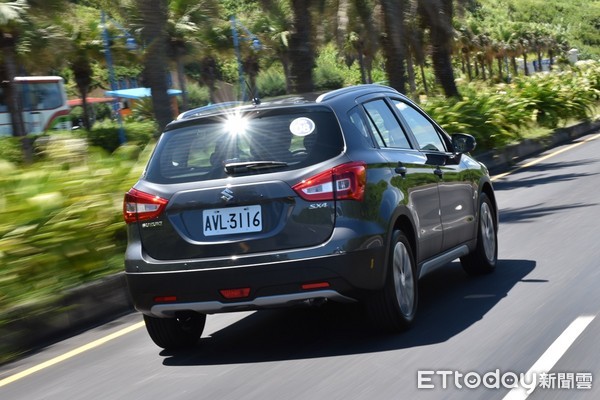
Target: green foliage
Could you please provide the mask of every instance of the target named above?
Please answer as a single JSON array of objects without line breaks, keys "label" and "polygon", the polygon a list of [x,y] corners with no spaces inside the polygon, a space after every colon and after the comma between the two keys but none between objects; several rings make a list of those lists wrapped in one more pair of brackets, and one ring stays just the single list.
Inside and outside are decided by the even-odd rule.
[{"label": "green foliage", "polygon": [[467,133],[473,135],[476,139],[480,150],[489,149],[507,144],[514,141],[520,137],[520,128],[530,122],[526,108],[526,101],[517,99],[507,92],[503,91],[492,92],[472,85],[460,88],[463,98],[459,100],[451,100],[440,97],[436,97],[426,102],[423,106],[430,115],[449,133]]},{"label": "green foliage", "polygon": [[464,97],[459,100],[450,100],[439,97],[430,98],[423,105],[424,109],[450,133],[464,132],[475,136],[480,150],[498,148],[522,138],[521,132],[525,129],[535,129],[535,125],[553,129],[569,120],[586,120],[593,116],[594,109],[600,99],[600,63],[596,62],[579,63],[574,69],[548,74],[538,74],[517,79],[510,85],[503,84],[490,87],[472,83],[459,88]]},{"label": "green foliage", "polygon": [[126,118],[127,122],[138,121],[143,121],[152,120],[154,117],[153,106],[153,102],[151,97],[146,97],[136,100],[132,109],[132,114]]},{"label": "green foliage", "polygon": [[207,87],[203,87],[198,84],[194,82],[188,82],[186,87],[187,89],[188,101],[190,109],[197,108],[206,105],[210,103],[210,98],[209,91]]},{"label": "green foliage", "polygon": [[527,109],[531,111],[539,125],[549,128],[556,128],[560,122],[565,122],[569,119],[576,119],[580,120],[589,118],[592,113],[592,108],[600,97],[600,91],[594,88],[592,83],[584,72],[567,70],[559,73],[553,74],[536,75],[528,77],[522,77],[515,81],[515,87],[520,98],[527,100]]},{"label": "green foliage", "polygon": [[[91,145],[99,147],[111,153],[117,149],[120,145],[119,136],[119,127],[117,122],[107,120],[95,125],[91,131],[87,133],[87,137]],[[127,143],[136,144],[140,146],[144,146],[154,137],[158,135],[155,123],[151,121],[125,121],[124,127]]]},{"label": "green foliage", "polygon": [[122,195],[135,181],[147,156],[147,151],[138,164],[133,149],[123,150],[128,156],[111,157],[97,151],[89,151],[84,140],[71,136],[61,135],[50,137],[44,147],[45,160],[31,166],[19,168],[2,161],[0,169],[0,296],[0,310],[20,302],[57,293],[64,289],[121,269],[125,240],[125,228],[121,218]]},{"label": "green foliage", "polygon": [[257,77],[256,83],[260,97],[272,97],[286,94],[286,82],[282,66],[273,65],[266,70],[260,71]]},{"label": "green foliage", "polygon": [[578,48],[584,57],[592,57],[597,59],[600,55],[600,2],[593,0],[582,0],[578,1],[566,0],[478,0],[481,6],[478,11],[479,16],[488,21],[496,20],[496,25],[511,21],[537,24],[542,23],[569,28],[566,33],[569,44],[574,47]]},{"label": "green foliage", "polygon": [[239,75],[238,64],[235,58],[231,58],[218,64],[219,65],[222,76],[223,81],[236,85],[239,83]]},{"label": "green foliage", "polygon": [[344,69],[347,69],[344,64],[339,62],[338,57],[338,53],[333,45],[329,45],[322,48],[316,60],[316,67],[314,71],[314,83],[316,89],[334,89],[341,88],[344,84]]},{"label": "green foliage", "polygon": [[0,136],[0,159],[11,163],[18,164],[22,162],[22,154],[21,145],[19,139],[11,136]]}]

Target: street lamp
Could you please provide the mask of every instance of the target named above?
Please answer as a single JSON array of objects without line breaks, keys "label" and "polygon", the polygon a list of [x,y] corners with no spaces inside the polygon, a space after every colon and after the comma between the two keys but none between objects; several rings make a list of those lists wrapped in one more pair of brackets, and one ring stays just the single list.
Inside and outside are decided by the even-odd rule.
[{"label": "street lamp", "polygon": [[[108,69],[110,87],[112,91],[116,91],[118,89],[115,76],[111,51],[110,48],[110,35],[107,28],[106,23],[107,18],[105,12],[101,10],[101,21],[103,29],[103,42],[105,54],[105,58]],[[112,104],[114,113],[117,119],[119,126],[119,140],[120,144],[124,144],[126,141],[125,131],[122,117],[120,111],[120,105],[116,97]],[[117,28],[123,32],[125,36],[117,36],[126,38],[126,48],[131,51],[137,50],[137,44],[132,36],[122,27],[115,22]]]},{"label": "street lamp", "polygon": [[243,64],[241,58],[241,54],[237,29],[238,24],[245,32],[248,37],[244,40],[252,40],[252,47],[255,51],[259,51],[262,47],[259,39],[242,24],[236,20],[235,16],[231,16],[230,19],[233,38],[234,48],[236,54],[238,65],[238,70],[242,102],[246,100],[246,91],[243,67]]}]

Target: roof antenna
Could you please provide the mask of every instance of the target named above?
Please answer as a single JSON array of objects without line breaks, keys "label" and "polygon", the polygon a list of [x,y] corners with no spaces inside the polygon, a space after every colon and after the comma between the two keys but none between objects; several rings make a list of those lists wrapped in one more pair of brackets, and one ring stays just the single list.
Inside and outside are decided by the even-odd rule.
[{"label": "roof antenna", "polygon": [[245,81],[247,87],[250,93],[252,98],[251,100],[253,105],[260,105],[261,103],[261,101],[259,97],[255,95],[254,89],[250,87],[248,81]]}]

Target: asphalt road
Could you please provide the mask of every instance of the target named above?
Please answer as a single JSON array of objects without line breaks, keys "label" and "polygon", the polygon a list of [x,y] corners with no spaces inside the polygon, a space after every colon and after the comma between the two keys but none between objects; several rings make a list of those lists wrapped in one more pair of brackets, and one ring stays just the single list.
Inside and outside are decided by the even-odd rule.
[{"label": "asphalt road", "polygon": [[[72,399],[353,399],[596,399],[600,398],[600,206],[600,138],[589,136],[582,138],[579,145],[558,148],[559,152],[494,181],[501,212],[499,264],[495,274],[470,279],[455,262],[420,281],[421,297],[418,320],[409,332],[394,336],[377,334],[365,327],[364,317],[353,307],[332,306],[319,309],[270,311],[209,316],[201,344],[191,352],[171,353],[160,350],[148,339],[139,314],[132,314],[52,346],[26,358],[0,368],[0,400]],[[534,368],[549,372],[536,375],[536,385],[531,385],[531,374],[524,381],[534,389],[529,395],[510,390],[514,379]]]}]

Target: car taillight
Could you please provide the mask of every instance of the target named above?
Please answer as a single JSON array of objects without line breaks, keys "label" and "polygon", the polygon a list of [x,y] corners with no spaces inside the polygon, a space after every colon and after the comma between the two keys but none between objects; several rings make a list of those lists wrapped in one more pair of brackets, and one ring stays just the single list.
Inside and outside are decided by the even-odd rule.
[{"label": "car taillight", "polygon": [[123,207],[123,214],[125,222],[128,223],[138,222],[155,218],[162,213],[168,202],[166,199],[134,189],[130,189],[125,195]]},{"label": "car taillight", "polygon": [[363,201],[366,183],[366,164],[363,162],[353,162],[340,165],[309,178],[293,186],[293,188],[299,196],[308,201],[352,200]]}]

